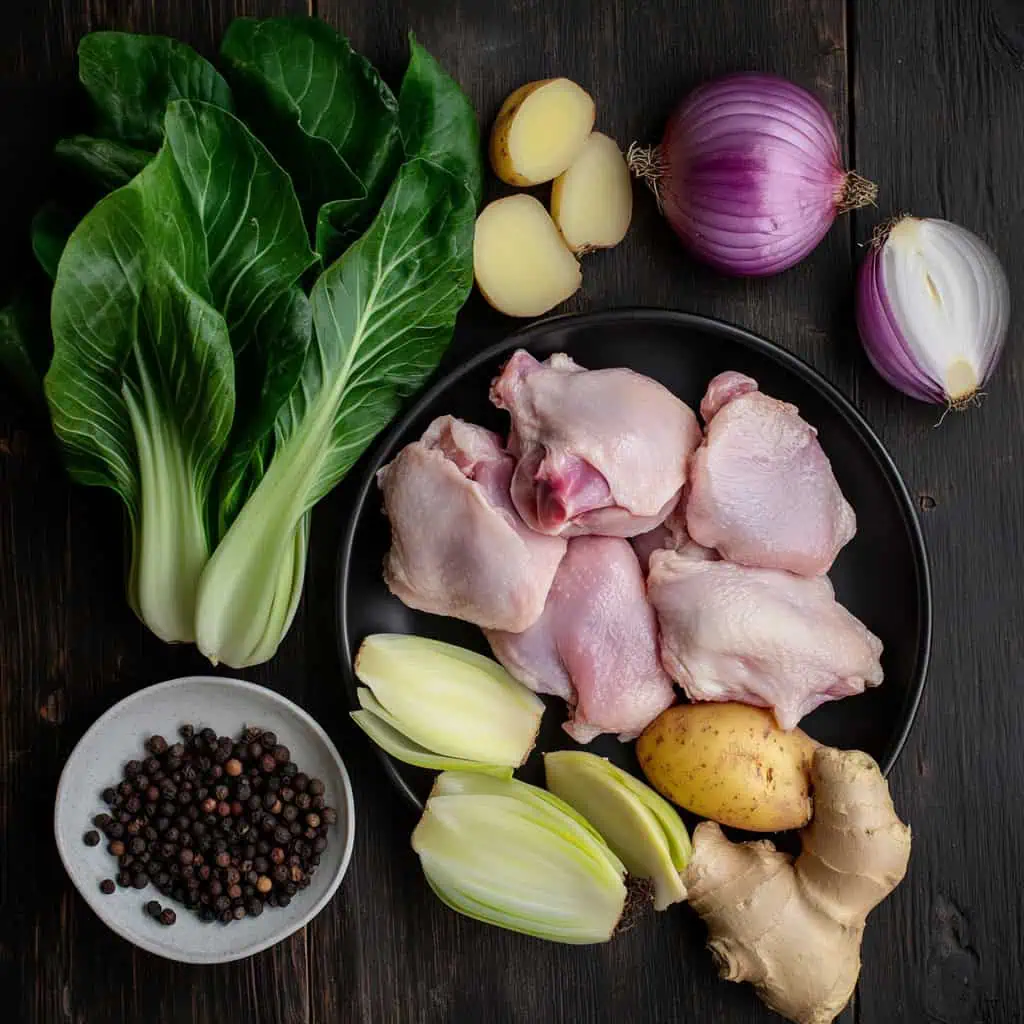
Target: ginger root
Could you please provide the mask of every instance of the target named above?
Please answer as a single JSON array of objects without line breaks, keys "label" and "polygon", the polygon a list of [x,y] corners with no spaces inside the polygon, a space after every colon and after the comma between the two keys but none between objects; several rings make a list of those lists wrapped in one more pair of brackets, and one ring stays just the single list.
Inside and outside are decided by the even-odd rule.
[{"label": "ginger root", "polygon": [[737,844],[727,839],[715,822],[702,822],[693,833],[694,852],[684,878],[690,904],[709,927],[708,945],[724,979],[738,982],[749,981],[768,1007],[797,1024],[830,1024],[848,1002],[860,973],[860,948],[867,914],[899,884],[905,873],[910,851],[910,830],[896,815],[886,783],[874,761],[866,753],[822,747],[815,752],[810,773],[814,789],[814,814],[810,825],[801,832],[802,851],[795,861],[766,840]]}]

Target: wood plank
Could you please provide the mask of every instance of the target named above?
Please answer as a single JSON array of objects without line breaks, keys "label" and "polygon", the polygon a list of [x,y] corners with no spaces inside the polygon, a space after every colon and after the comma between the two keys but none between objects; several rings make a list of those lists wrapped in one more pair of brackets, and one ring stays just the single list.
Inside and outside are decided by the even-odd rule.
[{"label": "wood plank", "polygon": [[860,995],[864,1021],[1016,1021],[1024,1010],[1024,919],[1023,818],[1017,795],[1024,784],[1019,708],[1024,646],[1019,626],[1024,610],[1024,594],[1017,574],[1024,500],[1018,471],[1023,455],[1024,360],[1020,295],[1024,294],[1024,179],[1019,172],[1024,153],[1024,79],[1021,74],[1024,35],[1020,4],[990,0],[969,4],[946,0],[907,7],[876,0],[856,0],[853,111],[858,168],[883,186],[877,216],[856,218],[856,238],[865,241],[875,220],[901,211],[956,220],[992,244],[1008,272],[1016,306],[1008,351],[980,408],[946,418],[937,429],[938,411],[900,397],[866,371],[859,399],[921,500],[934,577],[936,614],[932,668],[920,720],[892,780],[897,807],[915,829],[909,879],[869,922]]},{"label": "wood plank", "polygon": [[[17,1000],[14,1021],[98,1020],[118,1024],[143,1020],[304,1022],[309,1018],[306,938],[304,932],[269,953],[212,971],[170,963],[142,952],[110,934],[73,891],[56,858],[50,825],[54,790],[62,763],[80,735],[111,703],[151,682],[210,669],[195,651],[161,645],[134,620],[124,601],[119,507],[101,491],[69,487],[45,427],[30,418],[18,398],[5,391],[0,402],[0,650],[0,808],[3,941],[0,956],[4,992]],[[3,104],[3,165],[5,225],[23,230],[38,201],[46,194],[45,154],[69,122],[62,110],[73,91],[75,46],[82,33],[97,28],[168,33],[211,55],[233,14],[306,13],[307,1],[249,0],[188,4],[51,1],[6,15],[0,62]],[[304,617],[301,613],[276,668],[242,674],[285,690],[301,702],[307,680]]]},{"label": "wood plank", "polygon": [[[340,719],[340,682],[333,692],[312,694],[315,709],[337,730],[355,785],[359,831],[352,868],[338,900],[311,927],[312,1011],[317,1024],[344,1022],[553,1021],[717,1021],[733,1023],[779,1020],[758,1002],[749,988],[718,982],[703,947],[704,927],[685,910],[649,917],[605,947],[575,949],[545,944],[458,918],[439,904],[425,887],[407,841],[416,820],[386,784],[362,737]],[[582,83],[598,101],[597,126],[625,145],[635,138],[655,142],[670,110],[686,90],[711,75],[741,68],[775,70],[814,90],[834,112],[844,138],[847,106],[844,4],[839,0],[797,4],[652,0],[642,5],[564,0],[559,4],[500,4],[461,0],[443,6],[427,0],[383,0],[367,5],[320,0],[318,10],[398,84],[406,60],[405,34],[408,29],[464,84],[487,129],[504,95],[525,81],[562,73]],[[802,267],[763,282],[730,280],[699,267],[683,253],[650,196],[638,191],[634,226],[620,248],[585,258],[583,293],[571,304],[578,310],[638,304],[661,305],[706,313],[751,327],[799,353],[848,390],[854,371],[831,340],[851,274],[849,224],[841,223]],[[514,325],[473,295],[463,315],[450,363],[509,333]],[[351,484],[331,497],[317,524],[341,522]],[[328,574],[324,585],[310,580],[310,607],[331,607],[334,582]]]}]

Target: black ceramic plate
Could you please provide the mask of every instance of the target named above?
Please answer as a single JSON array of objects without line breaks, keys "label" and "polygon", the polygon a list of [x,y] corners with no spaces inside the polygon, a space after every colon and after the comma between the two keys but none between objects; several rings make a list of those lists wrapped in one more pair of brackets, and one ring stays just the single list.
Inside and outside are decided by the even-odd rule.
[{"label": "black ceramic plate", "polygon": [[[839,555],[831,573],[838,599],[883,640],[884,684],[861,695],[826,704],[803,720],[801,727],[828,745],[866,750],[889,772],[912,726],[925,677],[930,645],[931,601],[927,556],[912,501],[889,455],[865,420],[837,390],[806,364],[768,341],[739,328],[699,316],[663,310],[637,309],[556,318],[532,325],[465,363],[422,395],[380,443],[363,480],[341,552],[338,581],[341,655],[353,708],[358,707],[352,661],[361,639],[374,632],[399,632],[426,635],[489,653],[480,630],[464,622],[432,616],[406,607],[388,592],[380,573],[390,537],[373,474],[406,444],[418,438],[432,419],[447,412],[505,434],[508,417],[488,402],[488,385],[513,350],[524,346],[540,359],[563,350],[586,368],[625,366],[656,379],[696,409],[711,376],[730,368],[756,377],[765,393],[795,404],[816,428],[842,489],[858,515],[858,535]],[[535,753],[519,775],[530,781],[542,781],[539,751],[576,746],[560,727],[565,715],[562,703],[551,698]],[[383,766],[404,795],[419,807],[429,790],[431,773],[396,762],[381,751]],[[631,746],[604,735],[587,747],[637,772]]]}]

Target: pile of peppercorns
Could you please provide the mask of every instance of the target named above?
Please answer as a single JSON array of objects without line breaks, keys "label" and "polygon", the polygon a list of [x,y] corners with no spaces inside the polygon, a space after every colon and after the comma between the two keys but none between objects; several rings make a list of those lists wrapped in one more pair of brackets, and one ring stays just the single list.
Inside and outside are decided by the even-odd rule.
[{"label": "pile of peppercorns", "polygon": [[[184,724],[179,730],[181,742],[170,744],[157,734],[146,742],[147,758],[125,763],[120,785],[102,791],[110,812],[97,815],[92,823],[107,836],[109,852],[118,859],[117,885],[142,889],[152,882],[160,892],[197,913],[202,921],[227,923],[262,914],[265,906],[286,907],[299,890],[306,888],[327,846],[327,829],[337,821],[336,810],[325,805],[323,782],[299,771],[288,750],[272,732],[246,727],[237,741],[212,730]],[[154,901],[147,902],[145,911],[166,926],[175,923],[175,911]],[[100,833],[92,829],[83,836],[86,845],[98,846]],[[111,894],[116,887],[112,878],[101,881],[101,892]]]}]

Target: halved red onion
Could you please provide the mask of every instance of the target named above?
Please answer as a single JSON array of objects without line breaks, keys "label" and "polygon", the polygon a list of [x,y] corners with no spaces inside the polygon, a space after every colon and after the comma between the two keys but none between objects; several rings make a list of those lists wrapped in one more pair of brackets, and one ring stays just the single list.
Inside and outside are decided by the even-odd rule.
[{"label": "halved red onion", "polygon": [[775,274],[796,264],[815,248],[839,214],[875,201],[877,187],[841,166],[839,143],[832,119],[820,102],[806,90],[778,76],[764,73],[735,73],[700,86],[681,103],[668,122],[660,146],[650,149],[631,146],[629,157],[631,169],[650,184],[669,223],[689,249],[701,260],[728,274],[747,276]]},{"label": "halved red onion", "polygon": [[973,233],[949,221],[904,216],[878,231],[858,273],[855,317],[866,353],[879,374],[898,390],[922,401],[961,407],[971,402],[992,374],[1004,345],[1009,322],[1010,296],[1008,280],[994,252]]}]

